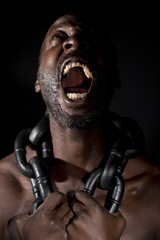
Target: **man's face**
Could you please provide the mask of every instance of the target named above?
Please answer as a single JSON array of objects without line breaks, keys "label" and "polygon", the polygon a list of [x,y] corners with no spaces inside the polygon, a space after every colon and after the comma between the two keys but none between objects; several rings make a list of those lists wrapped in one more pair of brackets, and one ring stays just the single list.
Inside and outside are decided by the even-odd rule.
[{"label": "man's face", "polygon": [[47,33],[42,46],[40,58],[40,64],[38,72],[38,80],[42,95],[48,109],[54,118],[63,125],[71,128],[82,129],[95,121],[102,116],[104,109],[108,108],[114,89],[114,81],[110,70],[110,66],[104,41],[99,36],[94,30],[90,28],[81,21],[74,15],[65,15],[54,22]]}]

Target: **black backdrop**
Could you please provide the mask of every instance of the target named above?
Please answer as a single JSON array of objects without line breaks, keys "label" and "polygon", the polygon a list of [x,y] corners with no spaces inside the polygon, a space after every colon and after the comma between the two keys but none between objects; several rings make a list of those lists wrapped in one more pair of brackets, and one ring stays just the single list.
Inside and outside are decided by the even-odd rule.
[{"label": "black backdrop", "polygon": [[134,118],[140,125],[145,135],[146,143],[146,151],[155,161],[160,162],[159,158],[160,110],[159,92],[160,86],[160,67],[159,26],[159,17],[157,13],[158,7],[154,5],[142,6],[130,3],[130,6],[124,5],[109,4],[108,2],[101,4],[86,2],[89,5],[86,7],[85,2],[71,2],[66,4],[50,2],[46,2],[41,5],[38,3],[33,6],[32,3],[15,4],[5,4],[1,9],[1,62],[0,103],[1,112],[0,121],[0,159],[13,151],[14,140],[18,132],[24,128],[33,127],[42,116],[44,112],[45,108],[44,104],[40,95],[34,92],[34,83],[36,79],[39,52],[42,40],[52,21],[60,14],[72,10],[73,6],[78,8],[83,14],[84,11],[88,13],[89,18],[91,14],[95,14],[100,17],[105,16],[105,22],[104,27],[107,27],[110,36],[116,48],[122,83],[121,89],[116,91],[110,109],[124,116],[128,116]]}]

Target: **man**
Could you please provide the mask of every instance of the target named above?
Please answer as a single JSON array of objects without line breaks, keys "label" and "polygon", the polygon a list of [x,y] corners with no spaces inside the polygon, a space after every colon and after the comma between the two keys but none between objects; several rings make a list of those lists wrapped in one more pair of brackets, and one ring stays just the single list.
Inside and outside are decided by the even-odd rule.
[{"label": "man", "polygon": [[[110,146],[112,133],[107,125],[108,119],[108,110],[115,88],[119,86],[119,81],[115,55],[108,38],[103,39],[104,33],[103,26],[97,26],[86,24],[77,16],[70,14],[58,18],[50,28],[45,37],[41,50],[39,62],[38,76],[35,86],[36,92],[41,92],[49,114],[50,132],[53,144],[54,166],[49,175],[54,190],[31,215],[30,211],[34,198],[29,178],[25,177],[18,169],[14,154],[10,155],[0,161],[0,200],[1,212],[0,233],[1,239],[44,239],[48,240],[53,239],[82,239],[133,240],[160,239],[160,230],[159,226],[160,218],[160,169],[143,155],[129,159],[122,175],[125,182],[125,190],[121,205],[116,213],[110,213],[104,206],[107,191],[96,187],[93,197],[83,191],[88,174],[99,167],[106,151]],[[27,146],[27,161],[37,154]]]}]

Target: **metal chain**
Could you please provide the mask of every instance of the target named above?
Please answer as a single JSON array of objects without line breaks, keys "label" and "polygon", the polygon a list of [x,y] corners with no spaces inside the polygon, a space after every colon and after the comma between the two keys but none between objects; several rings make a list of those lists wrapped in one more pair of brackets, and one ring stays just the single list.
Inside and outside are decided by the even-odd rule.
[{"label": "metal chain", "polygon": [[[144,149],[144,135],[136,122],[130,118],[120,117],[116,114],[110,112],[111,124],[116,133],[115,141],[109,153],[106,152],[101,162],[105,163],[104,166],[101,165],[91,173],[87,181],[83,190],[93,196],[97,187],[108,191],[105,202],[105,206],[108,211],[112,213],[115,213],[120,205],[123,195],[125,186],[122,174],[129,158],[138,156]],[[32,205],[31,210],[31,215],[53,190],[48,174],[52,168],[54,160],[49,130],[49,120],[47,110],[43,117],[33,129],[25,129],[18,134],[15,141],[14,148],[15,155],[19,169],[25,176],[30,178],[34,195],[35,195],[35,200]],[[28,164],[26,157],[26,152],[25,148],[28,145],[37,150],[37,155],[31,158]]]}]

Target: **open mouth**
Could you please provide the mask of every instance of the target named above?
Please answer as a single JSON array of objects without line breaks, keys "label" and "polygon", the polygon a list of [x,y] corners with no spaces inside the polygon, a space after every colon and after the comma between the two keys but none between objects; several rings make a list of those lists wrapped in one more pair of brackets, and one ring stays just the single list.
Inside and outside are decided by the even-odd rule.
[{"label": "open mouth", "polygon": [[83,100],[87,97],[91,90],[93,83],[93,77],[91,72],[87,64],[79,62],[80,61],[73,61],[75,62],[70,62],[64,66],[66,67],[63,68],[62,77],[62,87],[64,91],[65,95],[69,100],[73,100],[75,101],[79,100]]}]

